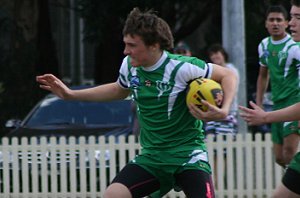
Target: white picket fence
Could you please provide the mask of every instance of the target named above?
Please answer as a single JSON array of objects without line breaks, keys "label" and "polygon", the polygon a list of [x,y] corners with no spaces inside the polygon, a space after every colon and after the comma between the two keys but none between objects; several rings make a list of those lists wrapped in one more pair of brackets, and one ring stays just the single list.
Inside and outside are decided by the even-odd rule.
[{"label": "white picket fence", "polygon": [[[48,141],[45,137],[40,140],[34,138],[28,139],[23,137],[20,141],[16,138],[11,139],[3,138],[0,147],[0,191],[0,197],[35,197],[59,197],[63,198],[70,197],[91,198],[102,197],[104,190],[120,169],[122,167],[139,152],[140,147],[134,136],[131,136],[127,139],[120,137],[117,144],[113,136],[107,141],[102,137],[91,137],[87,140],[81,136],[78,143],[74,137],[67,139],[63,137],[57,139],[53,137]],[[228,138],[225,141],[220,135],[215,143],[212,136],[208,136],[207,143],[211,166],[216,168],[213,176],[215,184],[215,189],[216,197],[221,198],[225,197],[230,198],[238,197],[257,198],[269,197],[276,186],[280,183],[283,171],[279,166],[275,164],[272,149],[272,142],[269,134],[265,134],[265,138],[263,141],[261,134],[256,134],[254,141],[251,134],[245,135],[238,135],[235,140]],[[166,197],[172,198],[179,197],[185,197],[182,192],[179,193],[172,191]]]}]

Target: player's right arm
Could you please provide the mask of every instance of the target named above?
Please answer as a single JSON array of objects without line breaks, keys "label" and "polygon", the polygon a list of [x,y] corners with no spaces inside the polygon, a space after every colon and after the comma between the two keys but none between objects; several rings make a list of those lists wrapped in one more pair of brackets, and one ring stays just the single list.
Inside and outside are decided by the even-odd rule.
[{"label": "player's right arm", "polygon": [[256,87],[256,104],[261,107],[263,106],[263,97],[265,92],[266,92],[268,85],[269,81],[269,77],[268,68],[265,66],[260,66],[259,73],[257,80]]},{"label": "player's right arm", "polygon": [[241,111],[240,116],[250,125],[259,125],[267,123],[278,122],[291,121],[296,120],[300,120],[300,102],[285,108],[279,110],[266,112],[253,102],[251,100],[249,104],[253,108],[251,109],[243,106],[239,106],[239,108],[242,112]]},{"label": "player's right arm", "polygon": [[45,75],[38,76],[36,77],[36,81],[40,84],[40,88],[50,91],[59,97],[63,99],[70,100],[93,101],[109,101],[113,100],[126,98],[129,94],[129,89],[122,88],[117,82],[102,85],[91,88],[89,88],[78,90],[72,90],[67,87],[62,81],[55,76],[51,74],[43,74]]}]

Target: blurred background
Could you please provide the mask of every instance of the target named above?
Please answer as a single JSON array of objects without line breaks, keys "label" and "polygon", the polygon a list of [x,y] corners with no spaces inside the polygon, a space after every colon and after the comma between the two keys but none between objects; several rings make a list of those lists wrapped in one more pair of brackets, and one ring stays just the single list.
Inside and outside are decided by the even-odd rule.
[{"label": "blurred background", "polygon": [[[36,74],[52,73],[58,76],[69,85],[85,85],[100,84],[115,81],[118,76],[118,72],[123,56],[122,28],[126,17],[133,7],[139,7],[143,10],[149,8],[155,10],[157,14],[168,22],[173,32],[175,43],[184,40],[189,46],[194,56],[207,60],[206,50],[212,43],[222,43],[222,0],[149,0],[145,1],[137,0],[120,1],[116,0],[0,0],[0,137],[6,133],[5,122],[9,119],[15,118],[22,119],[28,112],[47,92],[40,89],[35,81]],[[256,85],[256,79],[258,72],[257,46],[262,38],[268,35],[264,24],[266,8],[271,4],[280,3],[290,10],[290,2],[286,0],[244,0],[245,23],[246,61],[245,59],[247,86],[247,98],[252,100]]]}]

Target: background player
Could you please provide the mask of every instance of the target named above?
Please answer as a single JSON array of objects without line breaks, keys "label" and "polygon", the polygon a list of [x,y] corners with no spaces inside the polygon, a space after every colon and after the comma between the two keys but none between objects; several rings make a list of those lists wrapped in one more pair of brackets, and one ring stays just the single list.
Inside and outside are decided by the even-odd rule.
[{"label": "background player", "polygon": [[[300,103],[295,104],[291,106],[278,110],[271,112],[266,112],[262,110],[259,106],[252,102],[250,102],[250,106],[254,109],[250,109],[242,106],[238,107],[243,111],[240,114],[242,118],[246,121],[251,125],[260,125],[265,123],[278,122],[297,120],[300,120]],[[293,158],[288,166],[286,171],[282,179],[282,183],[277,187],[273,195],[273,198],[300,198],[300,190],[299,186],[300,176],[300,152],[298,152]],[[290,12],[291,19],[289,23],[290,27],[291,34],[294,41],[300,41],[300,0],[292,0],[291,2],[292,6]]]},{"label": "background player", "polygon": [[[258,49],[260,65],[259,75],[257,80],[256,103],[262,108],[263,96],[267,88],[270,76],[270,81],[273,105],[274,110],[286,107],[300,101],[299,88],[299,84],[300,50],[299,46],[286,31],[288,25],[287,16],[287,12],[283,6],[279,5],[274,5],[269,7],[266,13],[266,20],[265,24],[270,36],[263,39],[259,45]],[[284,167],[288,164],[297,151],[300,138],[298,127],[298,121],[286,122],[272,123],[271,130],[272,134],[273,148],[275,154],[276,162],[280,165]]]}]

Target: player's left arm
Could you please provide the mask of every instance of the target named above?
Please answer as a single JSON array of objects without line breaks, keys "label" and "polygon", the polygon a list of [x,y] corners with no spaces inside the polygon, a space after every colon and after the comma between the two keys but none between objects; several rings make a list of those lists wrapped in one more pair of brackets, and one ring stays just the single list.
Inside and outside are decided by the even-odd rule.
[{"label": "player's left arm", "polygon": [[193,104],[188,105],[190,113],[196,118],[201,120],[208,121],[225,119],[229,112],[231,104],[236,93],[237,81],[237,77],[234,72],[227,68],[216,65],[213,64],[213,71],[211,76],[211,80],[212,79],[221,84],[224,94],[223,98],[222,107],[220,108],[217,107],[212,105],[205,101],[201,101],[204,105],[208,106],[208,108],[206,112],[203,111]]},{"label": "player's left arm", "polygon": [[238,80],[237,77],[233,71],[227,68],[214,64],[213,65],[213,70],[211,78],[216,81],[220,83],[222,87],[224,94],[222,106],[222,110],[226,115],[229,113],[230,107],[236,93],[237,87],[238,86],[237,84]]},{"label": "player's left arm", "polygon": [[[300,47],[298,42],[296,46],[295,44],[292,48],[290,48],[289,54],[287,55],[292,56],[293,62],[295,63],[298,75],[298,79],[300,79]],[[298,122],[298,129],[300,126],[300,119]],[[299,86],[299,90],[300,90],[300,86]],[[299,82],[298,85],[299,85],[300,85]]]}]

